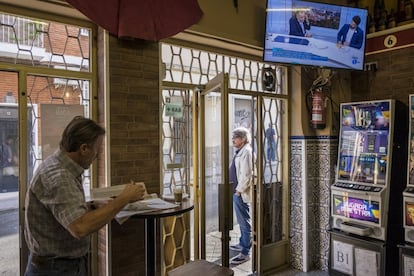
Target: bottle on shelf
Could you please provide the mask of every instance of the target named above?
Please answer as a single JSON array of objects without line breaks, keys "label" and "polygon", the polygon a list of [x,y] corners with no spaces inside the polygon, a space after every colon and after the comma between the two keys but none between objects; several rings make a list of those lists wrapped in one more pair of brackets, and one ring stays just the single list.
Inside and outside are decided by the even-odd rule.
[{"label": "bottle on shelf", "polygon": [[394,9],[391,9],[391,10],[388,16],[387,22],[387,26],[388,30],[390,28],[394,28],[396,26],[395,13]]},{"label": "bottle on shelf", "polygon": [[413,19],[413,4],[411,0],[405,0],[404,3],[405,20],[409,20]]},{"label": "bottle on shelf", "polygon": [[405,0],[399,0],[398,3],[398,10],[396,18],[397,23],[400,23],[406,20],[405,9]]}]

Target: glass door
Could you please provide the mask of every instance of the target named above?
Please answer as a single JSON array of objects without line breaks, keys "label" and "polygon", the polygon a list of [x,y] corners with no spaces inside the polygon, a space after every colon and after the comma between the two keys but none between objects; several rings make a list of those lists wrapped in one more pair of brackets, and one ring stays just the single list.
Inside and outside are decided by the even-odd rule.
[{"label": "glass door", "polygon": [[230,135],[233,129],[242,126],[248,129],[251,135],[251,145],[254,155],[254,180],[253,197],[250,206],[250,212],[252,231],[252,246],[250,254],[250,260],[239,265],[230,265],[237,275],[243,275],[251,273],[264,274],[270,273],[288,265],[289,261],[288,216],[289,209],[288,190],[288,163],[289,150],[286,146],[288,130],[287,113],[288,108],[286,96],[252,91],[240,91],[227,88],[230,80],[227,74],[221,74],[209,82],[199,94],[197,106],[199,106],[199,116],[192,115],[198,119],[199,125],[193,128],[198,129],[197,135],[201,144],[193,149],[199,149],[200,174],[198,178],[194,172],[194,181],[201,182],[194,187],[199,200],[199,217],[195,216],[195,224],[194,233],[199,233],[200,241],[195,241],[195,258],[198,252],[202,259],[228,266],[231,258],[239,253],[230,249],[229,244],[238,244],[240,235],[239,224],[233,212],[232,191],[229,182],[229,165],[234,153]]},{"label": "glass door", "polygon": [[199,133],[200,141],[200,203],[200,237],[201,258],[205,259],[212,262],[218,262],[225,266],[229,266],[229,232],[231,225],[229,220],[233,216],[229,214],[232,209],[230,196],[225,197],[223,193],[229,185],[228,182],[229,150],[228,115],[227,111],[228,101],[227,85],[228,81],[228,74],[220,74],[208,83],[205,88],[200,94],[200,129]]},{"label": "glass door", "polygon": [[256,254],[254,266],[257,275],[268,274],[288,265],[290,260],[289,258],[290,244],[288,236],[289,216],[289,192],[288,169],[287,164],[289,160],[289,150],[287,146],[282,146],[287,144],[288,135],[287,110],[288,110],[287,99],[283,97],[271,95],[262,95],[258,97],[258,112],[260,113],[258,123],[257,142],[258,140],[257,171],[254,211],[255,217],[255,234],[254,245]]},{"label": "glass door", "polygon": [[0,264],[2,275],[19,275],[20,271],[19,266],[19,201],[19,146],[18,142],[19,132],[18,89],[18,73],[14,72],[0,71],[0,80],[7,80],[2,86],[0,93],[0,249]]}]

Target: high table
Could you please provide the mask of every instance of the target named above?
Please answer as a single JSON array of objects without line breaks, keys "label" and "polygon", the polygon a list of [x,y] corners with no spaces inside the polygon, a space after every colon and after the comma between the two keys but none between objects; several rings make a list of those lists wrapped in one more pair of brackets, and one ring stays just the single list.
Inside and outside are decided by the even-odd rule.
[{"label": "high table", "polygon": [[193,200],[187,199],[183,199],[182,203],[175,208],[168,209],[149,212],[147,213],[134,214],[132,217],[135,218],[141,218],[145,219],[145,232],[146,238],[145,242],[146,252],[145,261],[146,259],[146,276],[154,276],[156,272],[156,232],[156,225],[157,219],[164,217],[179,215],[188,212],[194,208]]}]

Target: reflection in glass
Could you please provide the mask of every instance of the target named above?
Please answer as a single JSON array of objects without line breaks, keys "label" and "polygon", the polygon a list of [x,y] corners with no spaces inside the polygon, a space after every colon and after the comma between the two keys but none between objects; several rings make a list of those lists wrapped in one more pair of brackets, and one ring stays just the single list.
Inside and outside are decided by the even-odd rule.
[{"label": "reflection in glass", "polygon": [[0,271],[5,275],[19,275],[19,237],[18,232],[19,226],[18,203],[18,198],[19,154],[18,139],[19,135],[18,124],[19,119],[17,97],[18,99],[17,73],[0,71],[0,80],[4,81],[7,80],[7,85],[3,84],[0,93],[0,249]]},{"label": "reflection in glass", "polygon": [[284,214],[283,209],[283,192],[281,158],[281,144],[282,122],[281,118],[283,101],[272,98],[264,98],[262,106],[263,118],[262,142],[263,146],[263,180],[262,191],[263,199],[262,203],[263,225],[263,243],[268,244],[276,242],[281,240],[283,236],[283,219],[282,214]]}]

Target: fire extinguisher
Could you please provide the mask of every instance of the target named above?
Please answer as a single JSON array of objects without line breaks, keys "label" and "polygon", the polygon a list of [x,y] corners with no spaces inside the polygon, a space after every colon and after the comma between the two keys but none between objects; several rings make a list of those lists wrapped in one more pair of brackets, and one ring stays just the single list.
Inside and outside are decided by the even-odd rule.
[{"label": "fire extinguisher", "polygon": [[316,129],[323,129],[326,127],[325,116],[325,97],[324,95],[321,87],[320,87],[313,89],[311,92],[311,100],[312,98],[311,105],[311,126]]}]

